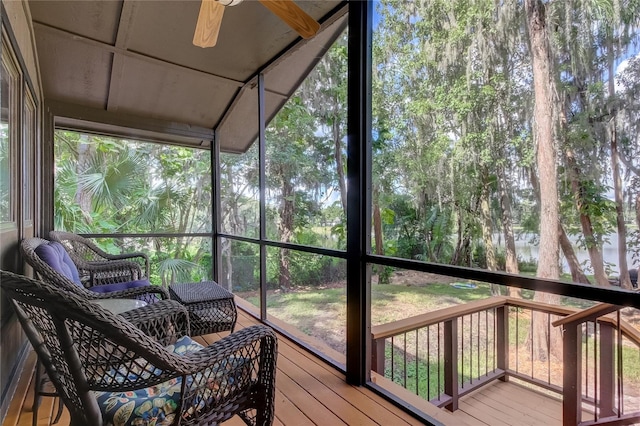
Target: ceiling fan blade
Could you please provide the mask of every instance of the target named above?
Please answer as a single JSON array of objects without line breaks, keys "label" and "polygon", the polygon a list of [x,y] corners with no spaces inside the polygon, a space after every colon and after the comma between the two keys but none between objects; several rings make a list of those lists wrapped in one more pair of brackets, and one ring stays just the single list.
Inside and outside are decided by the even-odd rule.
[{"label": "ceiling fan blade", "polygon": [[263,5],[280,18],[299,34],[304,38],[311,38],[317,33],[321,25],[316,21],[291,0],[259,0]]},{"label": "ceiling fan blade", "polygon": [[193,44],[202,48],[215,46],[217,41],[225,6],[215,0],[202,0],[193,40]]}]

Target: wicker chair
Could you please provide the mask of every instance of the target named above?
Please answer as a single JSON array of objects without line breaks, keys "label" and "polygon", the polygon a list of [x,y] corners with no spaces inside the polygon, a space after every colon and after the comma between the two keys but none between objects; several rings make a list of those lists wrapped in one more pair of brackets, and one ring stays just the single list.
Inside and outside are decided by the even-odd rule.
[{"label": "wicker chair", "polygon": [[[71,270],[67,275],[53,268],[41,258],[37,252],[41,246],[48,246],[52,243],[47,240],[34,237],[24,239],[21,243],[20,247],[27,263],[31,265],[40,278],[68,291],[89,299],[120,298],[138,299],[149,303],[153,303],[161,299],[169,299],[168,291],[162,287],[149,285],[148,281],[139,280],[132,282],[133,288],[126,283],[120,282],[89,287],[89,290],[85,289],[79,280],[74,279],[75,274]],[[97,264],[91,268],[98,271],[109,269],[109,265]]]},{"label": "wicker chair", "polygon": [[[47,283],[0,271],[0,285],[13,306],[28,337],[43,363],[48,374],[70,413],[72,426],[83,425],[215,425],[237,415],[249,425],[270,425],[274,417],[275,373],[277,342],[274,332],[266,326],[258,325],[246,328],[226,337],[207,347],[202,347],[185,336],[165,348],[166,336],[149,336],[138,328],[143,320],[134,325],[124,317],[113,314],[91,301]],[[166,312],[156,312],[161,321],[169,322]],[[158,318],[150,314],[146,319],[157,323]],[[155,330],[173,330],[173,327],[160,327]],[[185,318],[183,309],[177,317]]]},{"label": "wicker chair", "polygon": [[[121,290],[126,287],[126,283],[118,283],[114,286],[121,288],[120,290],[99,292],[94,290],[112,290],[113,285],[94,286],[92,291],[87,290],[79,283],[74,281],[67,276],[55,270],[39,257],[36,251],[40,246],[49,245],[49,241],[38,238],[26,238],[21,243],[21,250],[27,262],[31,265],[38,276],[56,286],[69,292],[89,300],[110,299],[140,299],[156,307],[148,309],[158,309],[162,310],[175,303],[169,299],[168,291],[160,287],[150,286],[144,286]],[[37,424],[37,414],[42,396],[57,397],[57,393],[53,393],[45,390],[48,377],[41,374],[42,370],[40,360],[37,360],[33,408],[33,426]],[[54,424],[59,420],[61,413],[61,405],[54,419]],[[96,269],[105,268],[97,264]],[[151,334],[155,330],[146,330]],[[144,309],[138,313],[144,313]]]},{"label": "wicker chair", "polygon": [[[137,252],[114,255],[105,252],[88,239],[73,233],[58,231],[51,231],[49,235],[50,239],[63,245],[78,269],[82,281],[87,287],[122,281],[130,281],[149,277],[149,260],[146,254]],[[104,266],[98,270],[97,266]]]}]

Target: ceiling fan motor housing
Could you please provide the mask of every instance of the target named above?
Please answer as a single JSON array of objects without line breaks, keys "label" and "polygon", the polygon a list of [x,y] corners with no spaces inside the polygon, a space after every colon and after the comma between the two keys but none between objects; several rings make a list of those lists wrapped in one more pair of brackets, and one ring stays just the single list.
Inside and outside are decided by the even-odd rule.
[{"label": "ceiling fan motor housing", "polygon": [[244,0],[215,0],[217,1],[221,4],[225,6],[235,6],[241,3]]}]

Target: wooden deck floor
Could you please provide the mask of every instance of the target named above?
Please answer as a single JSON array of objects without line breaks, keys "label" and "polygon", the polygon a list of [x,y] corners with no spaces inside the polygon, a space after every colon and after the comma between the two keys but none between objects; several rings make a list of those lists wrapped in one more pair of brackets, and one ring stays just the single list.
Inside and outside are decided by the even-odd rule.
[{"label": "wooden deck floor", "polygon": [[[383,425],[418,425],[422,423],[366,388],[350,386],[345,381],[344,375],[299,347],[285,337],[279,335],[279,347],[277,380],[275,425]],[[445,425],[545,425],[560,424],[560,402],[532,392],[514,384],[506,383],[497,383],[481,389],[463,399],[459,410],[452,414],[422,401],[407,399],[407,401],[422,408]],[[32,410],[33,392],[31,384],[36,356],[31,352],[2,426],[32,426]],[[50,425],[55,411],[53,398],[43,398],[38,414],[38,425]],[[256,322],[252,317],[239,311],[238,328],[246,327]],[[58,425],[65,426],[69,425],[69,417],[66,409]],[[245,424],[236,417],[225,423],[231,426]],[[218,335],[208,335],[202,338],[206,343],[219,339]]]},{"label": "wooden deck floor", "polygon": [[[561,401],[523,387],[517,384],[496,381],[462,398],[458,410],[452,413],[454,417],[468,424],[483,424],[499,426],[512,425],[562,425],[562,405]],[[589,414],[585,412],[582,420],[590,419]]]}]

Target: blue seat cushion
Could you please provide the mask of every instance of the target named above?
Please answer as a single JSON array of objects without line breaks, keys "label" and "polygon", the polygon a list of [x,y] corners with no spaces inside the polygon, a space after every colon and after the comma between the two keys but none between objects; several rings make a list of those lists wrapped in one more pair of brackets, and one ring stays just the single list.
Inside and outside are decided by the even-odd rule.
[{"label": "blue seat cushion", "polygon": [[141,279],[128,282],[101,285],[90,287],[89,290],[98,293],[105,293],[125,290],[138,287],[142,287],[151,285],[147,279]]},{"label": "blue seat cushion", "polygon": [[78,270],[65,249],[59,242],[47,242],[39,245],[35,250],[35,252],[41,260],[48,264],[54,270],[80,286],[82,286],[79,276]]},{"label": "blue seat cushion", "polygon": [[[174,424],[181,398],[182,377],[178,377],[151,387],[128,392],[95,392],[98,404],[102,412],[104,424],[108,426],[166,426]],[[186,421],[209,404],[221,398],[250,379],[250,375],[246,369],[251,367],[251,363],[240,357],[230,357],[201,373],[187,377],[187,393],[197,392],[197,396],[184,404],[190,407],[182,413],[183,420]],[[204,347],[187,336],[183,336],[173,345],[165,348],[170,351],[183,356],[199,351]],[[110,376],[120,383],[136,379],[135,373],[129,372],[111,372]],[[148,377],[149,371],[144,371],[143,375]]]},{"label": "blue seat cushion", "polygon": [[[50,242],[41,244],[35,249],[35,253],[54,270],[72,281],[81,287],[84,287],[80,279],[77,268],[68,254],[63,245],[57,242]],[[142,279],[126,282],[96,286],[89,289],[97,293],[105,293],[124,290],[137,287],[150,286],[148,279]]]}]

